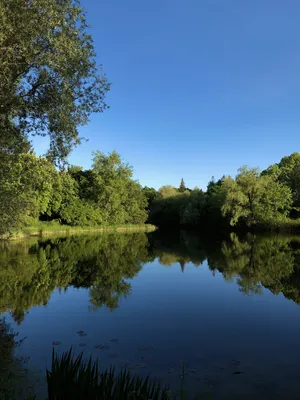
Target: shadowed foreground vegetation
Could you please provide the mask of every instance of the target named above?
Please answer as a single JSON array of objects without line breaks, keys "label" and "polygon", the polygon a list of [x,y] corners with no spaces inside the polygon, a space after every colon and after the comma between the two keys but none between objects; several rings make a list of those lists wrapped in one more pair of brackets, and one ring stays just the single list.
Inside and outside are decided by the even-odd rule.
[{"label": "shadowed foreground vegetation", "polygon": [[113,367],[104,371],[99,371],[98,361],[92,362],[91,357],[88,361],[84,361],[82,352],[77,358],[72,353],[72,349],[70,351],[59,356],[53,352],[51,370],[47,372],[48,400],[81,399],[93,400],[108,399],[114,400],[123,399],[146,399],[161,400],[168,399],[168,388],[161,385],[148,377],[144,379],[132,374],[126,370],[117,373]]}]

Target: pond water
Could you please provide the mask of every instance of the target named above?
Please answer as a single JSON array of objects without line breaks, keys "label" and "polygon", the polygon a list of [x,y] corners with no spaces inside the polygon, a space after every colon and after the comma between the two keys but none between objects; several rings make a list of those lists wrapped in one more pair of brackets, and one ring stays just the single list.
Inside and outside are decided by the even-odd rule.
[{"label": "pond water", "polygon": [[8,319],[20,339],[25,338],[16,350],[16,357],[24,357],[28,371],[39,395],[45,396],[45,369],[50,366],[52,347],[61,352],[70,349],[98,359],[101,366],[106,367],[113,364],[118,368],[126,366],[138,374],[152,376],[171,386],[175,391],[181,388],[190,396],[208,391],[214,399],[300,399],[300,385],[300,237],[247,235],[241,238],[234,234],[222,239],[211,238],[208,234],[158,231],[150,234],[129,233],[75,236],[10,243],[0,249],[0,313]]}]

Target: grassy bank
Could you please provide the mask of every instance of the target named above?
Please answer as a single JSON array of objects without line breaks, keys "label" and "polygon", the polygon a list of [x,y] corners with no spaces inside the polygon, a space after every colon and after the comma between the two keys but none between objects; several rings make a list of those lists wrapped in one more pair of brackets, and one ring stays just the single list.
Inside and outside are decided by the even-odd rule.
[{"label": "grassy bank", "polygon": [[300,232],[300,219],[290,219],[288,218],[283,220],[277,221],[271,221],[260,224],[258,224],[255,228],[254,226],[254,230],[265,232],[287,233],[295,233],[299,234]]},{"label": "grassy bank", "polygon": [[61,235],[78,234],[88,232],[116,232],[137,231],[148,232],[156,230],[155,226],[150,224],[138,225],[131,224],[125,225],[94,226],[73,226],[63,225],[56,222],[42,222],[34,226],[25,227],[15,232],[11,236],[5,238],[10,240],[17,239],[22,239],[30,237],[37,236],[43,237],[53,235]]}]

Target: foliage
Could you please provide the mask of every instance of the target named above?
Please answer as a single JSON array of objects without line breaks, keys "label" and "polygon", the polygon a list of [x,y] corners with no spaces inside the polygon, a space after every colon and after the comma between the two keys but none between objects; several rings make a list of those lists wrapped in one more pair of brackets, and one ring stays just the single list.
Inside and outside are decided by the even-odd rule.
[{"label": "foliage", "polygon": [[149,209],[149,222],[159,226],[175,225],[180,226],[201,226],[222,228],[233,226],[246,229],[256,227],[269,230],[287,230],[294,231],[300,228],[300,221],[295,219],[300,216],[300,153],[294,153],[260,173],[259,169],[245,167],[240,168],[235,179],[229,176],[215,181],[214,177],[208,182],[206,193],[196,188],[192,191],[181,186],[182,190],[169,185],[162,186],[155,197],[151,202]]},{"label": "foliage", "polygon": [[180,183],[179,190],[178,188],[179,192],[183,193],[184,191],[185,193],[186,188],[183,178],[182,178]]},{"label": "foliage", "polygon": [[269,176],[260,176],[258,169],[249,169],[246,167],[241,167],[235,180],[230,177],[224,179],[222,184],[226,193],[225,201],[222,207],[223,216],[230,216],[230,225],[235,225],[241,220],[245,222],[248,226],[254,225],[266,221],[275,220],[275,221],[283,219],[287,216],[291,206],[291,192],[289,188],[278,182]]},{"label": "foliage", "polygon": [[262,172],[262,175],[271,176],[279,182],[290,188],[292,194],[293,204],[293,208],[291,211],[291,216],[294,218],[300,216],[300,178],[300,153],[293,153],[289,156],[283,157],[279,163],[272,165]]},{"label": "foliage", "polygon": [[0,46],[2,55],[0,63],[0,148],[13,150],[26,148],[26,139],[29,134],[48,136],[50,143],[48,157],[53,161],[64,160],[73,146],[79,143],[78,127],[87,123],[89,115],[93,112],[102,112],[107,108],[104,99],[109,87],[106,78],[96,64],[92,38],[89,32],[84,12],[78,0],[57,1],[53,0],[26,1],[22,0],[9,0],[0,3],[1,24],[0,29]]},{"label": "foliage", "polygon": [[149,215],[149,222],[159,225],[167,226],[168,225],[198,226],[204,219],[206,215],[208,202],[210,198],[200,189],[196,188],[191,191],[187,190],[182,193],[179,192],[174,188],[170,186],[165,186],[159,189],[159,194],[155,200],[152,203]]},{"label": "foliage", "polygon": [[54,198],[51,199],[53,186],[54,182],[57,177],[57,173],[54,167],[48,161],[43,158],[38,158],[31,154],[20,154],[16,155],[10,155],[0,158],[0,184],[1,188],[0,195],[0,234],[10,233],[24,223],[29,216],[37,217],[41,214],[47,212],[50,201],[55,202]]},{"label": "foliage", "polygon": [[142,188],[145,196],[147,200],[147,209],[148,213],[151,208],[153,201],[157,198],[158,194],[158,193],[155,188],[146,186]]},{"label": "foliage", "polygon": [[49,400],[57,400],[69,398],[86,399],[91,399],[95,400],[100,399],[127,399],[148,399],[159,400],[168,399],[168,388],[161,385],[148,377],[142,378],[131,374],[126,370],[117,373],[113,367],[107,370],[100,372],[98,366],[98,361],[92,362],[91,357],[88,361],[84,361],[82,353],[75,358],[71,348],[68,352],[64,353],[59,357],[53,350],[51,371],[47,371],[48,397]]},{"label": "foliage", "polygon": [[87,226],[137,224],[143,224],[147,217],[147,201],[141,186],[136,181],[132,180],[132,169],[122,162],[119,155],[115,152],[107,156],[101,153],[96,153],[92,170],[84,170],[72,166],[68,171],[59,171],[46,159],[30,153],[24,154],[7,154],[2,160],[0,157],[0,183],[1,187],[0,196],[0,235],[10,234],[14,231],[28,225],[34,225],[36,220],[47,221],[56,220],[71,226]]},{"label": "foliage", "polygon": [[158,198],[162,199],[166,199],[167,198],[176,196],[178,193],[177,189],[174,187],[170,185],[165,185],[158,189],[159,194]]}]

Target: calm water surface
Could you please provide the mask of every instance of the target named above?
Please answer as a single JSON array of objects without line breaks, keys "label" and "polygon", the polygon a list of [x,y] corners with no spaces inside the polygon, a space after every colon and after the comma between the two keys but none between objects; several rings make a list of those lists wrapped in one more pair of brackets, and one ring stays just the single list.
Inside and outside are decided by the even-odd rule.
[{"label": "calm water surface", "polygon": [[[18,357],[29,357],[27,366],[39,394],[45,395],[44,377],[46,367],[50,365],[53,341],[57,350],[64,351],[72,347],[77,352],[83,351],[86,356],[98,357],[101,366],[106,367],[113,364],[120,368],[126,366],[142,376],[150,374],[176,390],[183,384],[186,392],[193,395],[200,392],[209,391],[214,399],[300,399],[300,237],[262,236],[249,236],[239,238],[233,234],[222,241],[199,234],[155,232],[151,234],[92,235],[13,243],[1,249],[0,262],[0,312],[9,319],[14,329],[19,332],[19,339],[26,338],[15,352]],[[184,383],[180,377],[182,363],[185,367]]]}]

